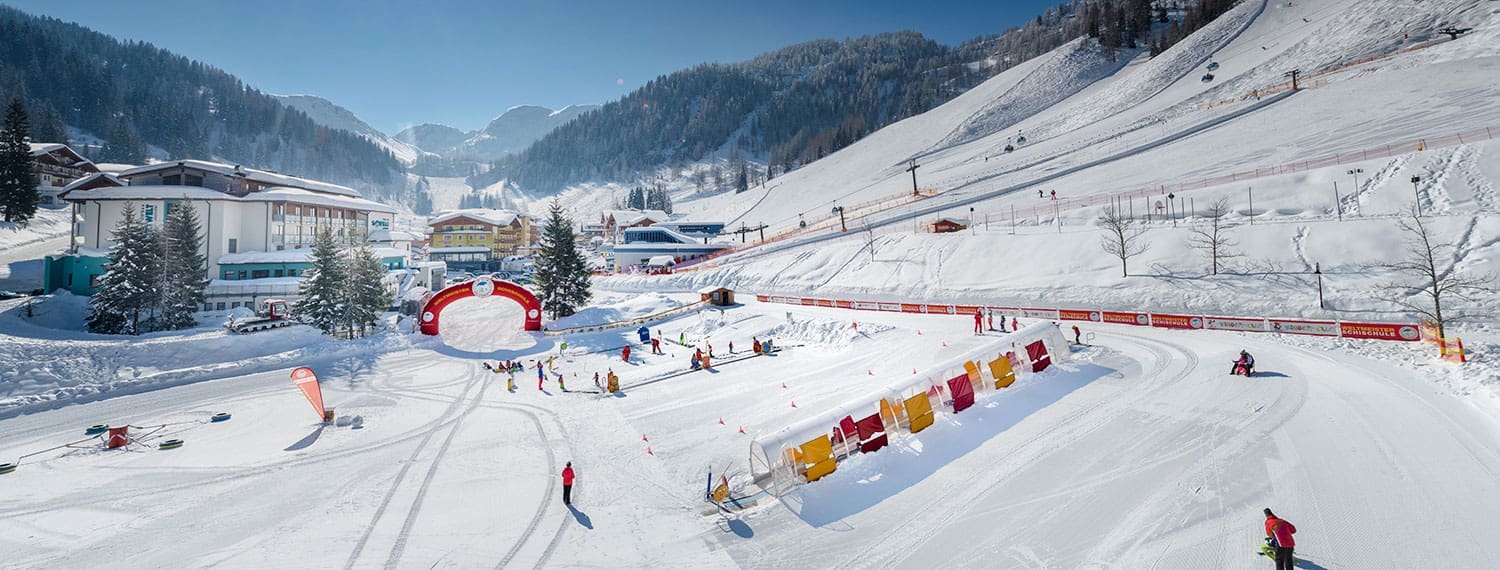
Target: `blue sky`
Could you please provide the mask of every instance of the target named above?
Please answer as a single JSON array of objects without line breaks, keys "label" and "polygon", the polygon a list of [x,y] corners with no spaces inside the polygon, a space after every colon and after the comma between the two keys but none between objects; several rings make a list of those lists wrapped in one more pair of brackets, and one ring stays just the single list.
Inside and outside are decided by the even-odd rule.
[{"label": "blue sky", "polygon": [[509,107],[530,103],[555,108],[574,103],[601,103],[613,100],[658,76],[704,61],[739,61],[786,45],[818,38],[841,38],[910,28],[950,46],[979,35],[996,33],[1032,18],[1059,0],[892,1],[888,0],[765,0],[733,2],[670,0],[639,2],[605,1],[434,1],[252,0],[229,1],[4,0],[22,10],[75,22],[112,36],[145,41],[232,72],[251,85],[274,94],[308,93],[327,97],[388,134],[412,124],[435,121],[468,130],[478,128]]}]

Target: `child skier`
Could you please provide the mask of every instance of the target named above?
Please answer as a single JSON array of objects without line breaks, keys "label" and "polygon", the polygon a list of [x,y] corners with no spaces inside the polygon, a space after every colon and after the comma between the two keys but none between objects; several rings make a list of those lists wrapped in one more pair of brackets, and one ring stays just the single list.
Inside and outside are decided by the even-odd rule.
[{"label": "child skier", "polygon": [[538,381],[538,390],[540,391],[544,390],[545,373],[543,363],[539,360],[535,361]]}]

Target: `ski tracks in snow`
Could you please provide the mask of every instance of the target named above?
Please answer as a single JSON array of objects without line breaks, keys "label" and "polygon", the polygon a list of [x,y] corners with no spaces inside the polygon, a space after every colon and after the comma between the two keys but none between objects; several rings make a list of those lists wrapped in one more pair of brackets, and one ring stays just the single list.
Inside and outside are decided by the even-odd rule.
[{"label": "ski tracks in snow", "polygon": [[[1052,425],[1008,449],[995,449],[991,452],[1004,454],[994,462],[995,470],[977,471],[962,480],[947,500],[932,503],[907,517],[908,524],[897,526],[870,543],[869,549],[843,561],[838,568],[865,567],[891,568],[901,566],[913,553],[942,534],[957,520],[1004,486],[1005,482],[1022,473],[1028,466],[1062,450],[1109,424],[1130,407],[1149,393],[1136,387],[1115,397],[1105,397],[1067,413],[1064,417],[1051,421]],[[1155,367],[1141,377],[1158,384],[1171,384],[1181,381],[1197,368],[1198,359],[1191,351],[1181,351],[1174,360],[1164,351],[1146,347],[1155,357]],[[1186,366],[1169,377],[1163,376],[1174,362],[1185,362]],[[1015,561],[1022,565],[1034,560],[1035,554],[1016,553],[1021,557]],[[1150,466],[1134,465],[1126,470],[1139,470]],[[982,446],[975,453],[984,453]]]}]

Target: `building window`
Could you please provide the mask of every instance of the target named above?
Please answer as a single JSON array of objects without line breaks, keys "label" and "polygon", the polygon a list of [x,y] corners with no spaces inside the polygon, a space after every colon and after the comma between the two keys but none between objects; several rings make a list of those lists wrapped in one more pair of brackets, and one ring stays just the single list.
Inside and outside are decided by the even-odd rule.
[{"label": "building window", "polygon": [[233,275],[234,275],[232,271],[224,271],[222,277],[223,280],[233,280]]},{"label": "building window", "polygon": [[228,238],[227,253],[237,253],[237,238]]},{"label": "building window", "polygon": [[146,204],[141,207],[145,223],[149,224],[155,222],[156,212],[156,206],[153,204]]},{"label": "building window", "polygon": [[99,285],[101,280],[104,274],[94,274],[89,276],[89,284],[90,288],[98,290]]},{"label": "building window", "polygon": [[237,271],[237,279],[240,280],[245,280],[247,277],[247,271]]},{"label": "building window", "polygon": [[295,277],[299,275],[299,270],[295,269],[290,269],[286,271],[289,277],[290,276]]},{"label": "building window", "polygon": [[174,174],[172,175],[166,175],[162,177],[162,185],[182,185],[182,178],[180,174]]},{"label": "building window", "polygon": [[251,279],[258,279],[270,277],[270,270],[252,270],[251,273]]},{"label": "building window", "polygon": [[213,307],[212,303],[204,303],[203,308],[202,310],[206,312],[208,311],[212,311]]},{"label": "building window", "polygon": [[225,303],[223,302],[217,302],[216,306],[216,310],[221,311],[225,310],[226,308]]},{"label": "building window", "polygon": [[184,185],[193,186],[204,186],[204,180],[201,175],[186,174],[183,181]]},{"label": "building window", "polygon": [[242,305],[239,301],[235,301],[231,303],[231,308],[238,308]]},{"label": "building window", "polygon": [[275,270],[274,271],[274,277],[284,277],[285,275],[285,270],[281,269],[277,269]]}]

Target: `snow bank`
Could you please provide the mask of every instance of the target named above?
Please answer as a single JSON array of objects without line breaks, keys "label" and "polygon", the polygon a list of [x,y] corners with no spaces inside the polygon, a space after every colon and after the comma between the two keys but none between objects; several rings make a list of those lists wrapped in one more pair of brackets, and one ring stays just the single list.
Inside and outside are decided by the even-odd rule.
[{"label": "snow bank", "polygon": [[597,304],[586,307],[571,316],[563,317],[547,323],[547,329],[558,329],[599,325],[628,320],[657,313],[682,306],[682,302],[666,295],[654,292],[631,296],[611,296],[601,300],[596,300]]}]

